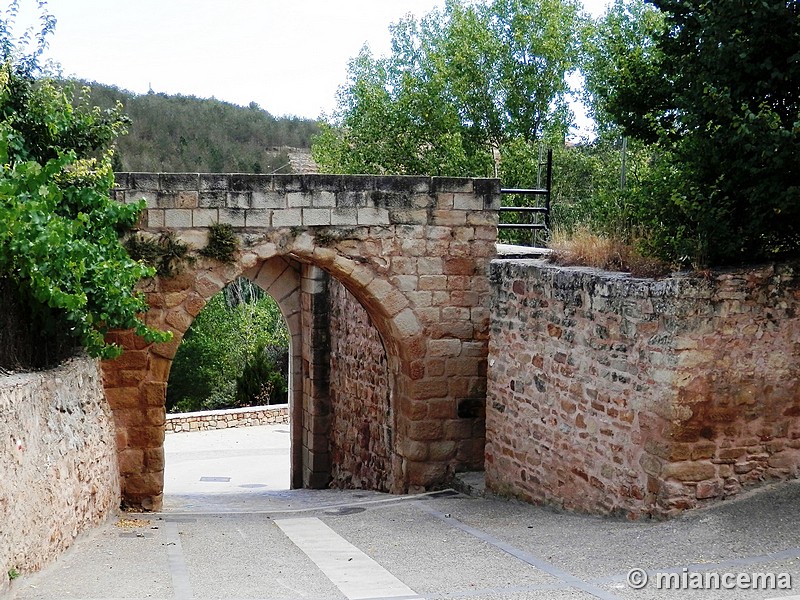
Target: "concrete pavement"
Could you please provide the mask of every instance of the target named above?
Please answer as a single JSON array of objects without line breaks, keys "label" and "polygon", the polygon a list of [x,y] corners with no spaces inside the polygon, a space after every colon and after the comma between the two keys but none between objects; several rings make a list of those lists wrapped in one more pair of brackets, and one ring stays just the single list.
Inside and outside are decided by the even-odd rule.
[{"label": "concrete pavement", "polygon": [[[45,571],[16,580],[12,588],[13,600],[136,600],[148,598],[168,600],[320,600],[405,598],[472,598],[480,600],[644,599],[743,599],[791,598],[800,593],[800,483],[788,483],[666,522],[631,522],[569,514],[494,498],[473,498],[450,491],[406,498],[356,490],[288,491],[288,426],[265,427],[170,435],[167,439],[167,482],[163,514],[123,515],[77,541],[71,550]],[[790,579],[794,589],[743,589],[742,581],[770,584],[769,575],[774,575],[774,588]],[[642,589],[633,589],[627,579],[633,568],[635,579],[645,573],[649,583]],[[735,589],[675,589],[715,585],[735,584]]]}]

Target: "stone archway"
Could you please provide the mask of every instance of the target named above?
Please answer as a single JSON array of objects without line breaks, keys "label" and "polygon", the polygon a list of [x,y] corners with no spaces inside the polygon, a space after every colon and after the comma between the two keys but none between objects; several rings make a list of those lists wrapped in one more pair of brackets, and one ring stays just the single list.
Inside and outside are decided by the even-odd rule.
[{"label": "stone archway", "polygon": [[202,247],[209,223],[226,222],[234,225],[243,247],[232,266],[201,258],[173,279],[152,279],[144,289],[151,308],[146,317],[148,324],[174,331],[174,339],[170,343],[148,345],[128,331],[110,336],[127,350],[118,360],[104,362],[106,392],[115,415],[124,500],[129,506],[158,510],[162,501],[164,400],[170,364],[184,333],[209,298],[240,274],[252,278],[280,302],[291,331],[297,370],[293,398],[293,486],[324,487],[330,478],[331,460],[328,432],[330,409],[324,351],[315,343],[325,322],[324,281],[326,274],[340,281],[365,309],[385,345],[393,416],[391,492],[427,489],[444,481],[454,470],[481,467],[483,459],[489,288],[486,268],[494,255],[499,187],[495,180],[303,176],[220,176],[130,174],[118,176],[120,200],[129,201],[145,197],[149,206],[142,228],[158,231],[169,228],[195,247]]}]

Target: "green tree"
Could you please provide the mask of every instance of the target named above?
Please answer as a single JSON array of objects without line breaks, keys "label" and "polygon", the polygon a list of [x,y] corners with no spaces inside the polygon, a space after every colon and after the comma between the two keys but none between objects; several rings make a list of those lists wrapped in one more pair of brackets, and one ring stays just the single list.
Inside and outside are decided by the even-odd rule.
[{"label": "green tree", "polygon": [[250,281],[239,278],[212,297],[186,333],[174,360],[167,389],[167,408],[177,411],[207,410],[264,403],[286,402],[286,381],[288,366],[288,331],[276,302]]},{"label": "green tree", "polygon": [[[86,347],[91,355],[107,358],[118,355],[121,349],[105,343],[105,334],[112,329],[132,328],[149,341],[168,341],[170,334],[148,329],[138,316],[146,310],[146,301],[133,290],[141,278],[152,274],[151,270],[129,258],[119,241],[120,232],[134,224],[142,205],[121,205],[108,197],[114,182],[109,145],[128,123],[117,108],[107,111],[92,107],[84,97],[58,86],[43,76],[37,64],[54,24],[41,3],[43,26],[37,37],[25,36],[18,41],[11,31],[19,2],[13,1],[0,20],[0,175],[0,276],[16,296],[25,318],[46,338],[69,338]],[[35,38],[33,51],[26,44]]]},{"label": "green tree", "polygon": [[578,3],[573,0],[496,0],[488,3],[448,0],[442,10],[435,10],[420,20],[409,17],[392,27],[392,55],[376,60],[366,49],[351,62],[348,82],[340,92],[337,113],[311,147],[316,161],[328,172],[451,175],[497,175],[496,164],[505,147],[519,139],[529,145],[552,133],[563,136],[568,123],[565,74],[576,65],[579,16]]},{"label": "green tree", "polygon": [[663,12],[665,26],[655,33],[653,51],[629,61],[624,57],[617,59],[617,76],[605,91],[604,107],[627,132],[644,140],[657,142],[660,152],[649,193],[641,195],[641,219],[652,230],[651,249],[666,258],[687,260],[696,266],[760,260],[800,255],[800,166],[797,160],[800,136],[800,2],[781,0],[733,0],[729,2],[709,2],[698,0],[653,0],[652,4]]}]

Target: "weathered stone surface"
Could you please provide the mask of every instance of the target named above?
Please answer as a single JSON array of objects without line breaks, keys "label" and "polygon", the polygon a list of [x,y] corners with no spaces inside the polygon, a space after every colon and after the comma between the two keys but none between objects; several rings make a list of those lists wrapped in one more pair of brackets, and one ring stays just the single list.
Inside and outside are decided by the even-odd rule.
[{"label": "weathered stone surface", "polygon": [[582,268],[562,268],[540,261],[493,261],[490,276],[493,288],[487,400],[487,479],[494,488],[524,498],[591,512],[626,512],[632,516],[666,515],[731,495],[765,480],[795,477],[800,466],[800,454],[788,449],[800,435],[800,423],[793,419],[800,395],[800,278],[792,266],[765,266],[746,271],[717,272],[710,277],[677,276],[656,281]]},{"label": "weathered stone surface", "polygon": [[387,358],[383,343],[368,314],[358,301],[337,281],[329,281],[330,354],[330,399],[333,410],[330,438],[332,461],[332,485],[342,488],[374,489],[387,492],[392,478],[391,450],[392,426]]},{"label": "weathered stone surface", "polygon": [[[120,337],[126,351],[120,359],[103,364],[108,392],[116,401],[117,435],[132,456],[155,457],[163,436],[161,408],[171,362],[182,335],[210,296],[239,275],[251,277],[277,300],[291,330],[293,359],[290,405],[292,440],[292,485],[326,486],[330,482],[402,492],[414,487],[438,485],[445,473],[481,464],[483,455],[483,397],[486,387],[486,342],[488,338],[490,289],[486,274],[494,250],[499,192],[497,182],[418,177],[218,175],[168,176],[121,173],[119,195],[139,194],[150,199],[154,222],[142,224],[144,228],[178,227],[184,237],[204,239],[212,222],[233,224],[242,245],[236,262],[227,266],[205,259],[189,264],[174,278],[152,280],[146,289],[151,309],[145,317],[148,324],[173,330],[176,338],[170,343],[151,345]],[[127,473],[122,481],[123,495],[131,506],[159,508],[164,466],[145,458],[141,473]],[[408,471],[402,465],[431,454],[437,458],[435,468]],[[406,444],[409,434],[428,438],[435,431],[447,442],[429,450],[426,438],[421,444]],[[203,427],[200,421],[192,421],[188,429]]]},{"label": "weathered stone surface", "polygon": [[[87,358],[76,358],[55,369],[43,372],[0,377],[0,525],[0,572],[4,576],[12,568],[20,572],[33,572],[53,560],[82,532],[102,522],[119,507],[120,494],[116,436],[110,408],[105,398],[97,362]],[[124,450],[119,459],[133,468],[142,464],[141,450]]]}]

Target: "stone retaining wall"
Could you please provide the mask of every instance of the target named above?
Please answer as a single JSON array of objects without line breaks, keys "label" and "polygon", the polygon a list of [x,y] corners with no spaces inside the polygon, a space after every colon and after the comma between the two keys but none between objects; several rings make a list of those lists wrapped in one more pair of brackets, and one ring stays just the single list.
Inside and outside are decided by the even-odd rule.
[{"label": "stone retaining wall", "polygon": [[80,533],[102,522],[120,506],[120,489],[114,429],[111,412],[104,395],[96,360],[76,358],[53,370],[0,377],[0,596],[7,583],[7,574],[11,568],[21,573],[35,571],[54,559],[69,546]]},{"label": "stone retaining wall", "polygon": [[492,262],[493,305],[489,357],[486,466],[487,485],[496,492],[582,511],[662,516],[723,499],[759,482],[797,477],[800,462],[800,272],[788,266],[716,273],[706,278],[677,277],[654,281],[580,268],[561,268],[538,260]]},{"label": "stone retaining wall", "polygon": [[289,411],[288,404],[210,411],[167,414],[165,427],[166,433],[174,433],[232,428],[273,424],[289,424]]}]

